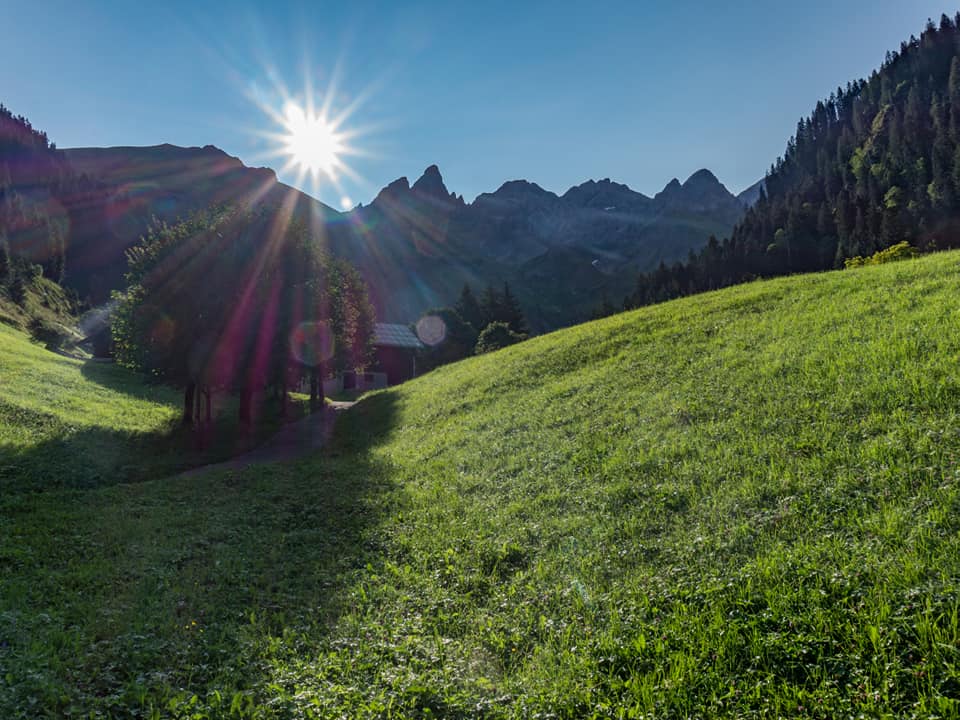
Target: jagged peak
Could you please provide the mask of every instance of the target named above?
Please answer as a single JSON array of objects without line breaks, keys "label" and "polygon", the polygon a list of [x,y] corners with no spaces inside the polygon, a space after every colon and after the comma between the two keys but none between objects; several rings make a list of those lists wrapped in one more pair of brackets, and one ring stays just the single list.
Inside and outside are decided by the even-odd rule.
[{"label": "jagged peak", "polygon": [[682,190],[682,186],[680,182],[677,178],[673,178],[661,191],[654,196],[654,200],[660,200],[665,197],[673,196],[678,192]]},{"label": "jagged peak", "polygon": [[683,184],[684,187],[691,185],[710,184],[721,184],[717,177],[709,170],[705,168],[701,168],[691,175]]},{"label": "jagged peak", "polygon": [[577,206],[588,207],[601,207],[605,209],[619,209],[649,202],[650,198],[635,191],[625,184],[612,181],[609,177],[598,180],[591,179],[569,189],[563,194],[562,199]]},{"label": "jagged peak", "polygon": [[412,190],[422,195],[425,195],[447,199],[451,196],[445,185],[441,174],[437,165],[433,164],[426,168],[421,176],[412,186]]},{"label": "jagged peak", "polygon": [[410,191],[410,185],[407,177],[403,176],[386,185],[377,195],[372,204],[395,198],[404,194]]},{"label": "jagged peak", "polygon": [[408,178],[406,176],[402,176],[388,184],[383,190],[391,191],[404,190],[409,190],[410,186]]},{"label": "jagged peak", "polygon": [[631,188],[625,184],[613,181],[609,178],[605,178],[598,180],[590,179],[578,185],[571,187],[564,195],[568,194],[571,192],[579,189],[612,188],[634,192]]},{"label": "jagged peak", "polygon": [[538,184],[525,180],[512,180],[504,182],[492,195],[514,197],[520,195],[536,194],[537,195],[551,195],[553,194],[539,186]]}]

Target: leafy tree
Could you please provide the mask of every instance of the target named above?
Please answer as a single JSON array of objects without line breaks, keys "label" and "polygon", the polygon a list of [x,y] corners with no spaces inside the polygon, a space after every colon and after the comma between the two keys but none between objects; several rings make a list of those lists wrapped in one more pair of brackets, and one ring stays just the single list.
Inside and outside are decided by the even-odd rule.
[{"label": "leafy tree", "polygon": [[196,393],[201,392],[208,398],[213,390],[236,392],[240,397],[240,419],[251,423],[256,417],[255,395],[271,387],[285,396],[290,382],[304,372],[310,376],[314,402],[322,401],[322,374],[342,366],[361,367],[369,358],[372,330],[372,313],[363,283],[352,269],[340,261],[332,261],[302,226],[291,222],[278,227],[275,213],[266,208],[242,211],[219,207],[195,214],[177,225],[154,225],[140,244],[128,251],[127,291],[119,299],[112,327],[117,361],[184,389],[184,423],[193,422]]},{"label": "leafy tree", "polygon": [[526,335],[514,332],[506,322],[494,322],[490,324],[481,332],[476,345],[476,354],[482,354],[500,349],[520,342],[526,339]]}]

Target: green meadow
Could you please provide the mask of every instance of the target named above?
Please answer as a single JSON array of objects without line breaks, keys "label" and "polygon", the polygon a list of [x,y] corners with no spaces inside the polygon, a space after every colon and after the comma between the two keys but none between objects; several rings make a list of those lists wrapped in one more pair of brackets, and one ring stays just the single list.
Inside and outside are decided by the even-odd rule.
[{"label": "green meadow", "polygon": [[942,253],[900,263],[748,284],[613,316],[439,369],[405,385],[365,397],[340,419],[333,442],[321,453],[295,462],[175,478],[162,437],[176,417],[177,395],[110,367],[93,368],[43,351],[12,330],[0,331],[0,717],[415,718],[957,717],[960,706],[960,253]]},{"label": "green meadow", "polygon": [[[215,395],[216,424],[203,437],[179,425],[183,393],[162,385],[145,383],[143,377],[111,364],[84,361],[47,351],[15,328],[0,325],[0,491],[7,494],[58,488],[86,489],[112,484],[153,479],[229,458],[259,445],[280,427],[276,401],[267,399],[261,424],[249,431],[242,431],[236,416],[237,402],[232,398]],[[294,394],[288,419],[294,420],[307,413],[306,397]]]}]

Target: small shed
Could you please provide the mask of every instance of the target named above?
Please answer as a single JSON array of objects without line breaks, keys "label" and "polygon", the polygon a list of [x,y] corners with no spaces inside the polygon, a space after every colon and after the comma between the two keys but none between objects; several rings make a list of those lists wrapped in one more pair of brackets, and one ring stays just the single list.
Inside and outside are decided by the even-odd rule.
[{"label": "small shed", "polygon": [[374,337],[375,361],[373,369],[386,374],[388,385],[394,385],[415,377],[417,373],[416,358],[424,346],[413,331],[404,324],[376,323],[374,327]]}]

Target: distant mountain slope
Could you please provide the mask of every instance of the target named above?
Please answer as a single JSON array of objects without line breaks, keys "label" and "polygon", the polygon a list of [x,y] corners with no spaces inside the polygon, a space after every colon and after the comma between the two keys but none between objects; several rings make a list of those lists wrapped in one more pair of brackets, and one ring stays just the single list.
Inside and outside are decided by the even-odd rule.
[{"label": "distant mountain slope", "polygon": [[707,170],[698,171],[683,184],[675,180],[653,199],[607,179],[586,182],[559,196],[523,179],[506,182],[495,192],[482,194],[471,204],[447,189],[437,166],[430,166],[412,186],[404,177],[383,188],[371,205],[349,212],[352,227],[361,229],[351,256],[364,269],[379,256],[403,267],[376,271],[386,287],[392,288],[394,320],[411,319],[428,306],[449,303],[465,281],[479,285],[506,280],[513,284],[536,330],[550,329],[585,319],[603,296],[622,297],[622,289],[629,288],[637,271],[682,258],[705,244],[710,235],[727,234],[743,213],[743,205]]},{"label": "distant mountain slope", "polygon": [[761,179],[741,192],[736,197],[744,206],[748,208],[753,206],[760,200],[761,190],[765,190],[765,180]]},{"label": "distant mountain slope", "polygon": [[275,173],[267,168],[248,168],[239,160],[212,146],[187,148],[165,144],[147,147],[82,148],[63,150],[64,157],[75,172],[97,179],[109,189],[98,202],[108,208],[106,225],[97,235],[81,227],[72,237],[68,254],[69,282],[96,302],[106,299],[110,289],[120,287],[125,269],[124,251],[144,233],[152,218],[171,222],[194,211],[217,204],[245,205],[270,204],[326,228],[340,214],[311,197],[277,181]]},{"label": "distant mountain slope", "polygon": [[386,186],[370,204],[342,214],[301,192],[277,181],[272,169],[248,167],[215,147],[191,148],[161,145],[149,147],[80,148],[64,151],[64,157],[77,172],[96,179],[110,189],[99,201],[109,206],[107,226],[72,238],[68,263],[75,271],[69,279],[80,292],[100,301],[123,280],[124,251],[143,233],[152,217],[168,221],[212,204],[267,203],[316,228],[331,250],[354,263],[371,286],[372,298],[382,319],[401,322],[412,321],[426,309],[451,303],[466,281],[479,289],[489,283],[511,282],[536,331],[550,329],[584,320],[604,296],[621,297],[629,291],[637,271],[682,258],[703,245],[711,234],[727,234],[744,211],[741,203],[707,170],[698,171],[683,184],[675,180],[652,199],[610,180],[588,181],[559,196],[525,180],[511,181],[469,203],[447,189],[439,169],[433,164],[412,184],[403,177]]}]

